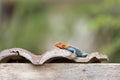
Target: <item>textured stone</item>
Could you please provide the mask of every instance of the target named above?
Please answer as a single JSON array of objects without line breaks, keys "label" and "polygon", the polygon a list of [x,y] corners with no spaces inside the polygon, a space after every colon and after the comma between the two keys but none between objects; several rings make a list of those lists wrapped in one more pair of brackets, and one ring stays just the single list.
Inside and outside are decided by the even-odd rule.
[{"label": "textured stone", "polygon": [[87,64],[70,63],[69,64],[67,63],[63,63],[59,64],[53,63],[49,64],[45,64],[38,66],[33,65],[26,63],[11,63],[13,64],[9,63],[0,63],[0,80],[120,80],[120,64],[97,63]]}]

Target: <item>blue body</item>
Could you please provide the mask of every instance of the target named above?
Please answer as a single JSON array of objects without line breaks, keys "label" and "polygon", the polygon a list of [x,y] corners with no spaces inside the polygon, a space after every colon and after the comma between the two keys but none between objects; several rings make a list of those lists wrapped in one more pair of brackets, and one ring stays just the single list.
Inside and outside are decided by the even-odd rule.
[{"label": "blue body", "polygon": [[67,48],[65,49],[75,54],[76,55],[78,56],[76,57],[86,57],[88,55],[85,53],[83,53],[78,49],[71,46],[70,46]]}]

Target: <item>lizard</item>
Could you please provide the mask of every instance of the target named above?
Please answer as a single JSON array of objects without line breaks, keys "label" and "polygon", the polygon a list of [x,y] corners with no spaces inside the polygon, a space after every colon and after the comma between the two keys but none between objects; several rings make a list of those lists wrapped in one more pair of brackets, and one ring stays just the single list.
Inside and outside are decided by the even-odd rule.
[{"label": "lizard", "polygon": [[78,57],[85,57],[89,54],[81,52],[80,50],[74,47],[69,45],[70,44],[65,43],[57,42],[56,41],[55,46],[61,49],[64,49],[69,51],[76,55]]}]

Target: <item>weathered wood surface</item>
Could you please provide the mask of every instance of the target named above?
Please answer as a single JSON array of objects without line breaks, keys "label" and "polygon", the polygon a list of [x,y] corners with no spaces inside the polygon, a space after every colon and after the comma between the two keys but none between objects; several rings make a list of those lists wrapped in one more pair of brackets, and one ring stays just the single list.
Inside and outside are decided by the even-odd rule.
[{"label": "weathered wood surface", "polygon": [[112,64],[104,63],[104,64],[102,63],[96,64],[97,63],[93,64],[85,64],[71,63],[67,64],[69,63],[51,64],[51,63],[38,66],[32,65],[33,64],[23,63],[0,63],[0,80],[120,80],[120,64]]}]

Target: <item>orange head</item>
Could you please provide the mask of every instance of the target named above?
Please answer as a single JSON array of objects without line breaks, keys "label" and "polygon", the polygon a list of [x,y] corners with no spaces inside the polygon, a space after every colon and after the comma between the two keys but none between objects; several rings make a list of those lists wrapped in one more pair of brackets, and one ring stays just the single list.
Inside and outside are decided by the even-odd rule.
[{"label": "orange head", "polygon": [[68,44],[64,44],[60,42],[56,42],[55,45],[57,47],[61,48],[62,49],[66,49],[69,45]]}]

